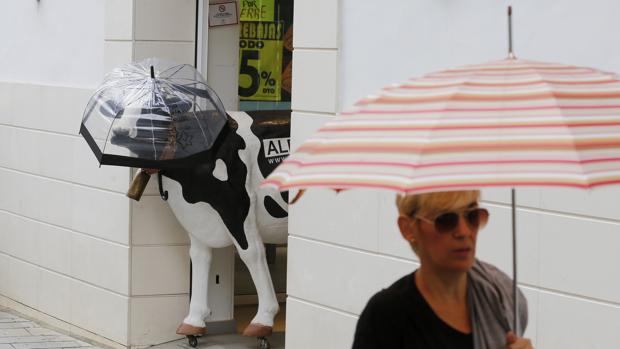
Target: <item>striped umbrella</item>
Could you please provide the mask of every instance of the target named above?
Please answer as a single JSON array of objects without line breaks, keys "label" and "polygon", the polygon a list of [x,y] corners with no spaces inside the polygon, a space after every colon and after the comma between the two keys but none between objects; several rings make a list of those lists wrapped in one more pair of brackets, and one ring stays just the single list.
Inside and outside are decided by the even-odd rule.
[{"label": "striped umbrella", "polygon": [[508,59],[443,71],[384,88],[379,94],[362,99],[354,109],[343,113],[326,124],[312,137],[299,146],[262,184],[282,190],[326,187],[339,190],[358,187],[390,189],[405,193],[416,193],[489,187],[512,187],[513,305],[513,331],[520,334],[517,320],[516,203],[514,186],[544,186],[589,188],[620,183],[620,79],[618,75],[590,68],[515,59],[512,55]]},{"label": "striped umbrella", "polygon": [[326,187],[341,189],[360,187],[383,188],[409,193],[501,186],[558,186],[584,188],[620,183],[620,79],[617,74],[581,67],[508,58],[503,60],[442,71],[385,88],[377,95],[361,99],[355,108],[340,115],[324,125],[314,136],[307,140],[265,180],[263,184],[283,190],[295,188]]}]

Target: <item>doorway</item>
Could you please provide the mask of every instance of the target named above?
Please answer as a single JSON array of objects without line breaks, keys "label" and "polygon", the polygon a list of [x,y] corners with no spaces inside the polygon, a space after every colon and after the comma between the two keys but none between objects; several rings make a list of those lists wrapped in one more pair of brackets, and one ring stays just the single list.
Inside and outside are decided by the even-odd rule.
[{"label": "doorway", "polygon": [[[219,96],[227,110],[239,110],[248,112],[277,110],[290,112],[291,104],[293,9],[293,0],[198,0],[197,5],[202,18],[197,21],[197,67],[204,75],[208,84]],[[231,332],[231,323],[238,333],[242,331],[255,314],[258,303],[257,293],[248,270],[233,248],[227,248],[214,255],[211,274],[218,279],[209,280],[209,287],[218,291],[209,293],[218,299],[209,300],[213,313],[213,322],[229,324],[224,326],[218,325],[222,332]],[[266,244],[266,251],[269,269],[281,310],[275,320],[274,332],[285,331],[287,245]],[[237,24],[209,25],[209,9],[220,8],[211,5],[236,4],[238,19]],[[234,268],[229,267],[234,260]]]}]

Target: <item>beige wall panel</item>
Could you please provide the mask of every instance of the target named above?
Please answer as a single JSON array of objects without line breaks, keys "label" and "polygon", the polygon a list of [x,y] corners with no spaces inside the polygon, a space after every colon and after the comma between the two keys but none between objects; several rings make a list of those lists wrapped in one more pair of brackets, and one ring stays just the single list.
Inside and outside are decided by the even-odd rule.
[{"label": "beige wall panel", "polygon": [[177,41],[187,41],[194,42],[195,34],[196,0],[135,0],[135,22],[134,27],[136,40]]},{"label": "beige wall panel", "polygon": [[137,61],[152,57],[162,58],[179,64],[187,64],[194,65],[194,42],[174,42],[152,41],[136,41],[134,44],[134,60]]},{"label": "beige wall panel", "polygon": [[613,220],[620,223],[620,186],[611,186],[609,187],[602,187],[591,190],[586,190],[562,188],[549,188],[539,189],[535,188],[524,190],[522,195],[517,197],[517,203],[520,205],[571,214]]},{"label": "beige wall panel", "polygon": [[295,48],[332,48],[337,49],[339,44],[339,36],[338,32],[340,15],[339,10],[339,1],[327,0],[296,0],[294,7],[294,42],[293,44]]},{"label": "beige wall panel", "polygon": [[534,348],[539,348],[538,343],[538,321],[539,315],[539,291],[536,289],[523,286],[520,286],[520,289],[526,297],[528,309],[528,324],[524,333],[524,337],[532,340]]},{"label": "beige wall panel", "polygon": [[129,247],[93,238],[89,236],[74,233],[71,237],[71,276],[89,283],[120,294],[129,296]]},{"label": "beige wall panel", "polygon": [[132,295],[180,294],[187,293],[189,288],[189,246],[153,246],[151,247],[139,246],[132,249]]},{"label": "beige wall panel", "polygon": [[133,28],[134,4],[134,0],[105,0],[104,31],[104,36],[106,40],[133,40]]},{"label": "beige wall panel", "polygon": [[0,199],[0,209],[29,218],[119,243],[128,245],[129,212],[128,199],[123,195],[52,180],[0,168],[0,188],[4,194]]},{"label": "beige wall panel", "polygon": [[401,277],[411,272],[416,268],[416,264],[410,261],[382,256],[377,254],[365,252],[291,236],[289,237],[288,254],[287,292],[290,296],[317,304],[354,314],[359,314],[370,297],[383,288],[387,287]]},{"label": "beige wall panel", "polygon": [[72,232],[68,230],[36,221],[4,211],[0,211],[0,224],[3,228],[0,234],[0,251],[13,257],[30,263],[39,265],[51,270],[64,274],[69,275],[71,263],[70,244]]},{"label": "beige wall panel", "polygon": [[[132,245],[183,244],[189,244],[189,238],[187,233],[184,228],[180,225],[167,203],[158,196],[143,196],[139,202],[132,201]],[[152,177],[151,181],[156,182],[156,177]]]},{"label": "beige wall panel", "polygon": [[[344,245],[364,250],[376,252],[377,248],[379,225],[377,213],[378,209],[377,193],[372,191],[363,189],[349,190],[338,193],[332,190],[318,189],[311,189],[305,193],[301,200],[289,207],[289,234],[340,245]],[[341,220],[345,220],[350,223],[346,229],[342,228]]]},{"label": "beige wall panel", "polygon": [[333,113],[338,110],[338,96],[337,92],[338,78],[338,51],[334,50],[315,50],[306,49],[302,50],[294,50],[293,55],[294,64],[293,67],[292,88],[294,92],[292,94],[292,109],[298,111]]},{"label": "beige wall panel", "polygon": [[539,232],[540,250],[539,264],[540,274],[540,285],[545,288],[564,291],[568,293],[620,304],[620,278],[614,276],[620,274],[620,255],[617,248],[620,244],[620,224],[616,223],[598,222],[577,218],[547,214],[541,216]]},{"label": "beige wall panel", "polygon": [[357,320],[356,316],[320,306],[289,297],[287,303],[286,341],[285,348],[308,349],[313,349],[319,347],[322,349],[335,349],[350,348],[353,341],[353,336]]},{"label": "beige wall panel", "polygon": [[129,177],[128,168],[112,166],[100,166],[95,156],[84,139],[80,136],[70,136],[14,127],[0,126],[0,146],[4,149],[14,149],[14,151],[3,152],[0,156],[0,167],[12,169],[55,179],[99,188],[124,193],[128,187]]},{"label": "beige wall panel", "polygon": [[40,269],[38,274],[38,282],[39,292],[37,292],[37,305],[36,309],[44,313],[65,321],[70,322],[71,318],[72,286],[74,282],[68,278],[46,270]]},{"label": "beige wall panel", "polygon": [[384,254],[418,262],[418,259],[411,249],[407,241],[403,239],[397,225],[398,212],[395,203],[396,193],[391,191],[377,191],[378,212],[376,213],[378,221],[377,237],[378,239],[378,252]]},{"label": "beige wall panel", "polygon": [[84,108],[94,91],[94,89],[41,85],[11,82],[0,82],[0,92],[3,97],[0,101],[0,124],[67,134],[72,135],[78,135],[80,123]]},{"label": "beige wall panel", "polygon": [[71,289],[71,318],[70,323],[122,344],[127,344],[128,338],[128,313],[129,302],[127,297],[123,296],[78,282],[73,282]]},{"label": "beige wall panel", "polygon": [[37,307],[37,295],[39,291],[39,268],[32,264],[24,262],[14,258],[8,258],[9,270],[6,294],[6,296],[19,302],[35,308]]},{"label": "beige wall panel", "polygon": [[[572,349],[595,348],[611,348],[610,343],[618,343],[620,339],[620,306],[617,304],[600,303],[578,298],[541,291],[539,297],[539,306],[537,324],[537,348],[561,348]],[[559,332],[566,335],[557,335]]]},{"label": "beige wall panel", "polygon": [[[133,61],[133,43],[130,41],[106,41],[104,44],[104,75],[108,73],[115,68],[120,67]],[[102,82],[104,76],[101,76],[101,82]]]},{"label": "beige wall panel", "polygon": [[9,282],[9,259],[10,257],[5,254],[1,252],[0,253],[0,294],[6,295],[8,294]]}]

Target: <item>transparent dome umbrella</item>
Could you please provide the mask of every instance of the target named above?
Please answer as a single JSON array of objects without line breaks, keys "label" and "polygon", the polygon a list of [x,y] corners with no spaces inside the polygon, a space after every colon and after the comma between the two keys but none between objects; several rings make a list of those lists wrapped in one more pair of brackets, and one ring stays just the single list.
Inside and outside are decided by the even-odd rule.
[{"label": "transparent dome umbrella", "polygon": [[185,64],[176,64],[153,58],[149,58],[143,61],[129,64],[113,70],[107,74],[103,83],[92,96],[85,109],[80,129],[80,133],[85,139],[101,165],[110,165],[158,169],[188,166],[202,153],[210,149],[227,121],[227,116],[219,97],[207,85],[199,72],[192,66]]}]

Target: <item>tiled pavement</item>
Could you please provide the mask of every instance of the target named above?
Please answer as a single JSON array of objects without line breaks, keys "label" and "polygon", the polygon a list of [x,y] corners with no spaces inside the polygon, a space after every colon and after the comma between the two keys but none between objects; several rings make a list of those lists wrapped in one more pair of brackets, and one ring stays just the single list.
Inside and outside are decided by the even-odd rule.
[{"label": "tiled pavement", "polygon": [[0,307],[0,349],[38,349],[61,348],[69,348],[76,349],[80,348],[89,349],[100,349],[100,348],[71,337],[41,326],[37,323],[23,318],[8,309]]},{"label": "tiled pavement", "polygon": [[[35,322],[21,317],[9,309],[0,307],[0,349],[59,349],[63,348],[80,349],[101,349],[101,348],[44,327]],[[198,349],[255,349],[259,348],[256,338],[250,338],[235,334],[226,335],[209,335],[198,339]],[[148,349],[194,349],[188,346],[187,340],[183,339],[151,347]],[[269,339],[272,349],[284,349],[284,332],[276,332]]]}]

